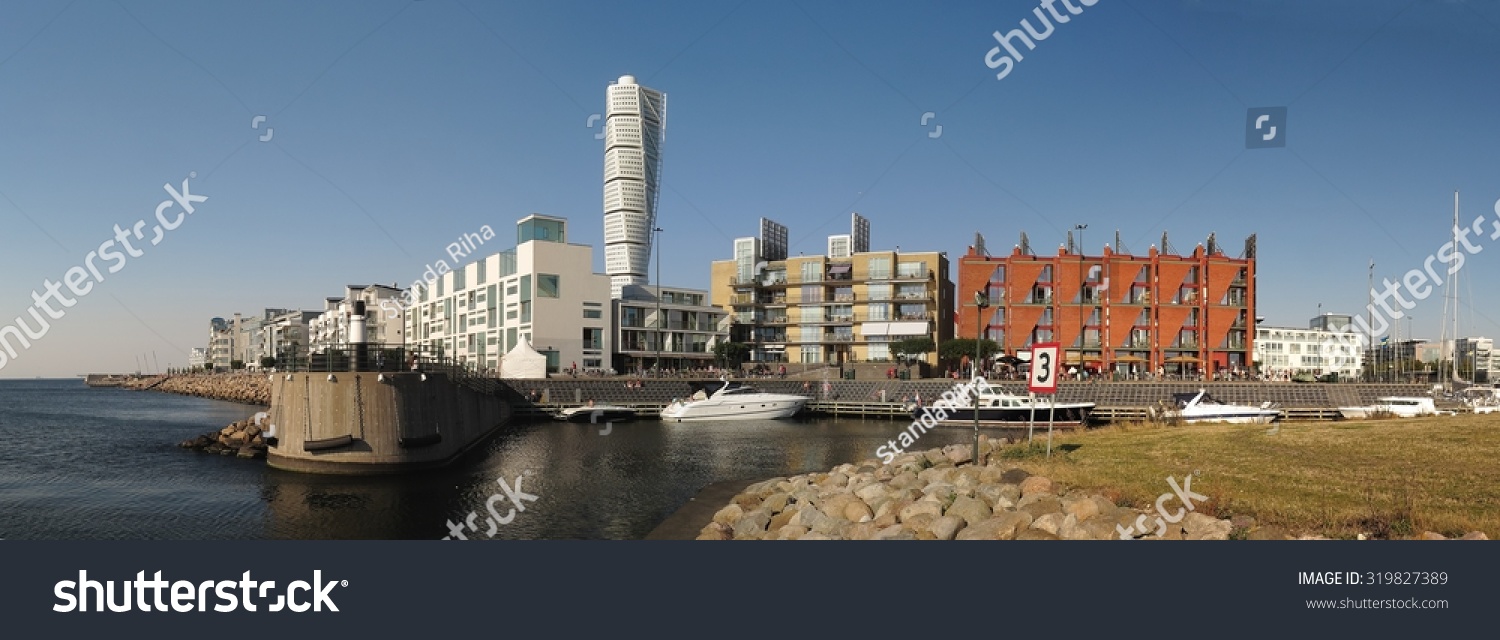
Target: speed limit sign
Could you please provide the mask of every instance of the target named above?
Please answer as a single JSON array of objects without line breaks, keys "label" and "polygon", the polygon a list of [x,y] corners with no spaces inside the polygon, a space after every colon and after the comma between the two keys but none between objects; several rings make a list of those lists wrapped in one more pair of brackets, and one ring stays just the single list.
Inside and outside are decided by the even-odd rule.
[{"label": "speed limit sign", "polygon": [[1029,391],[1037,393],[1055,393],[1057,388],[1057,381],[1059,364],[1058,360],[1060,347],[1060,343],[1033,344],[1028,387]]}]

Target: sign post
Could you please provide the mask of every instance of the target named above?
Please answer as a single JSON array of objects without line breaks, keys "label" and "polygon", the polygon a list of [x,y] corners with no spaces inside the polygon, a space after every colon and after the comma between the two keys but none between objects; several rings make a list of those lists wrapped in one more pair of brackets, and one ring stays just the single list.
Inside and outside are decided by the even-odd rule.
[{"label": "sign post", "polygon": [[[1028,446],[1031,442],[1034,426],[1037,394],[1051,395],[1056,393],[1059,364],[1058,359],[1061,344],[1053,342],[1034,345],[1031,350],[1032,356],[1028,387],[1030,393],[1031,419],[1028,425]],[[1050,458],[1050,450],[1052,423],[1052,416],[1049,412],[1048,453]]]}]

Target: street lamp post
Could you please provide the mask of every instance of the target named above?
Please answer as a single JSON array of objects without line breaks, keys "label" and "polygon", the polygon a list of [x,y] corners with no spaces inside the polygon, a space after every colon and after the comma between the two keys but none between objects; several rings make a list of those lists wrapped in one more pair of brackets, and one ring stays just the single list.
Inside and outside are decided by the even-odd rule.
[{"label": "street lamp post", "polygon": [[975,465],[980,465],[979,438],[979,411],[980,405],[979,386],[973,382],[973,378],[977,378],[979,364],[982,351],[982,341],[985,329],[983,315],[985,310],[989,305],[989,300],[985,289],[975,291],[974,297],[976,309],[976,334],[975,357],[972,370],[974,374],[971,378],[970,385],[973,391],[973,401],[971,406],[974,418],[972,459]]},{"label": "street lamp post", "polygon": [[1073,228],[1079,232],[1080,280],[1079,304],[1080,327],[1079,342],[1080,346],[1079,357],[1079,371],[1083,370],[1085,365],[1086,331],[1085,309],[1086,301],[1085,289],[1087,276],[1084,246],[1084,230],[1089,226],[1086,224],[1076,224]]},{"label": "street lamp post", "polygon": [[657,331],[656,341],[655,376],[659,378],[661,376],[660,365],[663,336],[662,332],[663,322],[661,307],[662,288],[660,281],[660,261],[661,251],[659,239],[663,228],[657,227],[652,230],[656,235],[654,246],[656,253],[656,288],[655,297],[656,301]]}]

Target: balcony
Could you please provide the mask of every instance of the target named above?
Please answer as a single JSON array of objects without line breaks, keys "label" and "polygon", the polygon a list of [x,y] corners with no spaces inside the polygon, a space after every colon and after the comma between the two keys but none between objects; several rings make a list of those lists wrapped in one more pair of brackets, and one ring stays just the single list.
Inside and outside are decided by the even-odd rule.
[{"label": "balcony", "polygon": [[827,342],[854,342],[854,335],[838,334],[831,334],[825,333],[822,337],[822,341]]}]

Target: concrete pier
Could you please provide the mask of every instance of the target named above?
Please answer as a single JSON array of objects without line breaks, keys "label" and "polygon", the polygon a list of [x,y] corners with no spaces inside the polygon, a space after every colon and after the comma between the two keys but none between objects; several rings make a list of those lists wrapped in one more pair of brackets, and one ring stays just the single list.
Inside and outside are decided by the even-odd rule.
[{"label": "concrete pier", "polygon": [[271,467],[295,471],[337,474],[370,474],[393,473],[445,465],[494,434],[511,416],[510,404],[491,390],[471,379],[457,379],[444,372],[362,372],[308,373],[270,374],[271,396],[267,461]]}]

